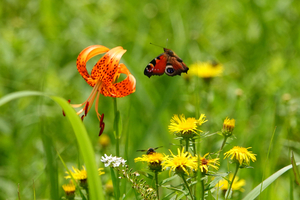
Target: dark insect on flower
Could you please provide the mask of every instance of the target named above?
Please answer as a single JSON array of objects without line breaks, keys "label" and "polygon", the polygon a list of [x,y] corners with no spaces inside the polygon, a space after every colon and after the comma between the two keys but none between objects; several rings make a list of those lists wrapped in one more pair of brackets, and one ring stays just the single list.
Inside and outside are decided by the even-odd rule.
[{"label": "dark insect on flower", "polygon": [[146,152],[146,155],[150,155],[156,152],[155,150],[162,147],[162,146],[154,148],[149,148],[146,150],[136,150],[142,152]]}]

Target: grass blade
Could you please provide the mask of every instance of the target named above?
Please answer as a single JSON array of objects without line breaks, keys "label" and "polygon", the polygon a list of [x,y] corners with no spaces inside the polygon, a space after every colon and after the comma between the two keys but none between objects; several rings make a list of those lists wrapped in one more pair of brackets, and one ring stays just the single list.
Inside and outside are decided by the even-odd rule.
[{"label": "grass blade", "polygon": [[0,106],[1,106],[6,103],[12,100],[23,97],[32,96],[47,96],[43,94],[43,93],[35,91],[19,91],[21,92],[17,92],[9,94],[5,96],[0,99]]},{"label": "grass blade", "polygon": [[292,161],[293,171],[296,183],[299,185],[300,185],[300,176],[298,168],[297,168],[293,152],[292,151],[291,163]]},{"label": "grass blade", "polygon": [[103,193],[102,190],[102,186],[99,178],[98,171],[96,167],[95,157],[91,142],[86,130],[81,120],[78,116],[75,111],[69,104],[66,100],[60,97],[55,96],[51,96],[51,98],[55,101],[61,106],[70,122],[72,126],[76,136],[83,158],[84,159],[87,171],[89,191],[89,196],[91,200],[95,200],[104,199]]},{"label": "grass blade", "polygon": [[[292,167],[292,165],[289,165],[279,170],[269,177],[262,183],[257,186],[250,192],[248,194],[243,200],[250,200],[254,199],[263,191],[272,183],[279,177],[287,171],[291,169]],[[295,164],[298,165],[300,165],[300,162],[299,162]]]},{"label": "grass blade", "polygon": [[54,96],[50,96],[40,92],[34,91],[22,91],[18,92],[12,93],[5,96],[0,99],[0,106],[12,100],[23,97],[34,96],[45,96],[50,98],[59,104],[64,111],[72,126],[82,154],[84,159],[87,171],[88,178],[89,192],[89,196],[91,200],[99,200],[104,199],[101,182],[100,181],[97,168],[96,167],[95,157],[91,142],[89,138],[86,130],[81,120],[77,115],[75,111],[69,104],[66,100],[60,97]]}]

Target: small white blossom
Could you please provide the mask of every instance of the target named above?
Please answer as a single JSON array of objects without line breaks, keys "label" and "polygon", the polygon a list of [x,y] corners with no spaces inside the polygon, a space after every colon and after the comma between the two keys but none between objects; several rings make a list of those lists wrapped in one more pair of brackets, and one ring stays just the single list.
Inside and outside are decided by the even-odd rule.
[{"label": "small white blossom", "polygon": [[112,155],[108,156],[105,154],[106,155],[102,156],[101,162],[103,162],[105,166],[106,167],[110,166],[115,167],[119,167],[122,163],[122,166],[124,166],[126,162],[126,160],[125,160],[121,157],[115,157],[117,156],[112,157]]}]

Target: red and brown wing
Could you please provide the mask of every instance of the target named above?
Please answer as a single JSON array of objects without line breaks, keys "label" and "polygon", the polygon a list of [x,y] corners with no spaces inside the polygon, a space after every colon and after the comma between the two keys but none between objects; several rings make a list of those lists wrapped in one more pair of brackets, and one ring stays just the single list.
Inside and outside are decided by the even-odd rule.
[{"label": "red and brown wing", "polygon": [[144,74],[150,78],[153,75],[162,75],[165,71],[166,66],[168,58],[166,54],[164,53],[162,53],[151,61],[146,67],[144,71]]},{"label": "red and brown wing", "polygon": [[170,76],[181,75],[182,72],[187,73],[188,69],[189,69],[186,65],[178,56],[173,56],[175,57],[169,57],[167,64],[167,66],[165,72],[166,74]]}]

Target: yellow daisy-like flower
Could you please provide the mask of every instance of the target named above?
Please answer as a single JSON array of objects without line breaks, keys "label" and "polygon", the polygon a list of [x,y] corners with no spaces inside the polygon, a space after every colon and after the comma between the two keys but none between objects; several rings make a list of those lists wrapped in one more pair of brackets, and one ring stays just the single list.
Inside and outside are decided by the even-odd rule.
[{"label": "yellow daisy-like flower", "polygon": [[[231,190],[234,191],[238,191],[238,190],[242,192],[244,192],[243,186],[246,185],[246,181],[243,179],[239,180],[239,178],[240,177],[236,176],[232,185]],[[223,179],[217,183],[216,187],[220,187],[221,190],[226,191],[227,191],[229,186],[229,182],[227,180]],[[230,174],[228,179],[231,180],[232,180],[233,176],[233,174]]]},{"label": "yellow daisy-like flower", "polygon": [[231,155],[231,160],[233,160],[239,162],[240,165],[244,164],[248,165],[250,164],[250,160],[252,160],[252,162],[255,162],[256,160],[255,154],[254,154],[250,151],[247,150],[250,148],[252,147],[249,147],[247,148],[236,146],[232,148],[232,149],[225,153],[224,154],[225,157],[224,158],[230,157]]},{"label": "yellow daisy-like flower", "polygon": [[75,192],[75,184],[74,186],[73,182],[68,183],[70,184],[66,184],[62,185],[62,187],[68,197],[69,196],[71,195],[72,196]]},{"label": "yellow daisy-like flower", "polygon": [[232,135],[233,130],[235,126],[235,119],[229,119],[227,116],[225,120],[224,120],[222,132],[223,135],[228,137]]},{"label": "yellow daisy-like flower", "polygon": [[212,78],[217,76],[221,76],[221,73],[222,75],[224,68],[223,70],[223,65],[215,62],[197,62],[199,63],[192,64],[190,67],[189,71],[189,75],[193,75],[197,76],[201,78],[207,79]]},{"label": "yellow daisy-like flower", "polygon": [[199,167],[201,171],[201,172],[206,173],[208,172],[208,168],[211,167],[217,170],[220,168],[218,166],[220,165],[219,160],[219,158],[211,159],[207,159],[206,157],[210,154],[208,153],[206,154],[202,157],[198,157],[198,155],[196,155],[195,160],[198,166],[198,158],[199,160],[199,165],[200,163]]},{"label": "yellow daisy-like flower", "polygon": [[157,152],[151,154],[147,154],[149,155],[143,154],[142,157],[138,157],[134,159],[135,162],[142,161],[142,162],[153,163],[160,163],[164,160],[168,158],[168,156],[164,156],[163,154],[159,153],[155,153]]},{"label": "yellow daisy-like flower", "polygon": [[170,167],[170,172],[173,171],[175,171],[175,173],[181,174],[185,173],[189,175],[188,170],[188,169],[192,169],[196,170],[197,168],[197,164],[192,156],[189,152],[184,152],[184,147],[181,152],[179,148],[178,149],[178,155],[174,155],[171,150],[169,150],[171,154],[172,157],[169,158],[162,163],[163,167],[163,171],[164,170],[168,167]]},{"label": "yellow daisy-like flower", "polygon": [[[71,174],[75,180],[86,180],[87,178],[87,172],[84,166],[83,165],[82,170],[77,169],[72,166],[73,171],[70,171]],[[103,168],[99,168],[98,171],[99,175],[100,175],[104,174],[103,170],[102,172]],[[68,171],[65,172],[69,175],[65,176],[66,179],[72,178],[71,177]]]},{"label": "yellow daisy-like flower", "polygon": [[143,157],[138,157],[133,160],[136,162],[140,161],[145,162],[147,162],[150,169],[151,170],[157,171],[161,171],[162,167],[161,163],[169,157],[164,155],[163,154],[154,152],[155,153],[149,154],[145,154],[141,156]]},{"label": "yellow daisy-like flower", "polygon": [[169,121],[171,122],[168,128],[169,128],[170,132],[183,135],[192,134],[197,134],[197,131],[202,132],[203,132],[202,130],[198,129],[198,125],[199,126],[206,122],[206,117],[203,113],[198,120],[194,118],[187,118],[187,120],[183,114],[179,116],[178,115],[174,115],[172,119]]}]

